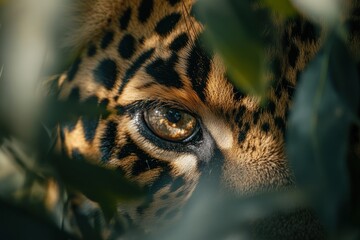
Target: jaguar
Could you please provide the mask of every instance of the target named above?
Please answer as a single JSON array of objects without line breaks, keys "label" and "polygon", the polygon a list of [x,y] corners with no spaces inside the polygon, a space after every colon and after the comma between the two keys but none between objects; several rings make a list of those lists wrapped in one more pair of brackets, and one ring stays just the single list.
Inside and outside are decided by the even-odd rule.
[{"label": "jaguar", "polygon": [[147,199],[118,205],[117,211],[135,225],[148,229],[175,218],[189,199],[204,175],[210,175],[218,169],[217,179],[224,189],[245,196],[261,191],[278,190],[294,186],[294,180],[284,149],[287,118],[299,75],[320,48],[321,35],[312,24],[298,17],[278,25],[279,41],[267,51],[267,57],[273,68],[266,76],[272,84],[268,91],[266,104],[261,104],[258,98],[245,94],[230,82],[220,54],[206,50],[202,38],[205,27],[193,12],[194,0],[93,0],[81,1],[76,17],[76,27],[69,32],[66,42],[71,46],[82,49],[81,53],[68,70],[55,80],[60,102],[70,99],[84,103],[91,102],[110,111],[110,116],[95,118],[81,117],[75,121],[60,124],[58,147],[71,158],[78,160],[86,159],[96,164],[115,169],[147,190]]}]

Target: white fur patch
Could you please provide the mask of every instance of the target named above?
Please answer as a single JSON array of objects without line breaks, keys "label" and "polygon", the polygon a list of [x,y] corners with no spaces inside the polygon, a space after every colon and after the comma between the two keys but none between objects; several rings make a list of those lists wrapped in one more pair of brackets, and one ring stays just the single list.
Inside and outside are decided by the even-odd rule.
[{"label": "white fur patch", "polygon": [[233,135],[231,130],[229,126],[221,119],[211,114],[208,114],[207,116],[203,118],[204,123],[207,128],[210,132],[216,143],[219,147],[221,149],[228,149],[232,148],[233,142]]},{"label": "white fur patch", "polygon": [[194,170],[195,172],[197,165],[197,160],[196,156],[190,154],[186,154],[188,155],[185,155],[175,158],[173,161],[177,167],[179,171],[180,174],[193,173]]}]

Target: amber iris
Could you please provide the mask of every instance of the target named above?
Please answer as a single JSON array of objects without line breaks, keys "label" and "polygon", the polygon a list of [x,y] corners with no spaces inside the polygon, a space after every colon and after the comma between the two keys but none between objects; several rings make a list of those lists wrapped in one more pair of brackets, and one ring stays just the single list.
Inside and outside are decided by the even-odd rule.
[{"label": "amber iris", "polygon": [[190,137],[194,132],[196,128],[197,122],[195,117],[188,113],[184,111],[178,109],[162,106],[158,106],[160,107],[155,107],[148,110],[144,113],[145,120],[150,129],[154,132],[155,135],[166,140],[175,141],[181,141],[186,139]]}]

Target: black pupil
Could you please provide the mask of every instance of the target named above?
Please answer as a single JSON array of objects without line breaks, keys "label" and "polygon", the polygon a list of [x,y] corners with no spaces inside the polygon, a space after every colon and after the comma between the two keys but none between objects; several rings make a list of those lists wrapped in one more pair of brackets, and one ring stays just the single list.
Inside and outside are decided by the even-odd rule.
[{"label": "black pupil", "polygon": [[182,116],[180,112],[177,110],[173,109],[169,109],[167,112],[166,117],[168,120],[169,121],[173,123],[177,123],[181,120]]}]

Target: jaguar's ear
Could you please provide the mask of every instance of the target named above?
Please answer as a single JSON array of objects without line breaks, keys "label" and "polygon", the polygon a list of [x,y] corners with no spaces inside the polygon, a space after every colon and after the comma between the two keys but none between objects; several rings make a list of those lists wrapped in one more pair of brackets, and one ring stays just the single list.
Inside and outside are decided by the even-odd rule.
[{"label": "jaguar's ear", "polygon": [[78,48],[85,45],[104,30],[110,21],[116,20],[119,15],[121,10],[122,0],[78,0],[72,2],[68,8],[67,6],[68,18],[69,18],[67,22],[69,22],[67,29],[67,33],[65,37],[65,46]]}]

